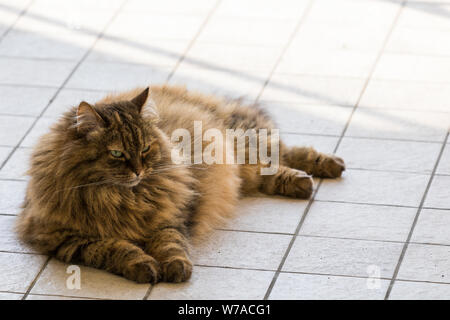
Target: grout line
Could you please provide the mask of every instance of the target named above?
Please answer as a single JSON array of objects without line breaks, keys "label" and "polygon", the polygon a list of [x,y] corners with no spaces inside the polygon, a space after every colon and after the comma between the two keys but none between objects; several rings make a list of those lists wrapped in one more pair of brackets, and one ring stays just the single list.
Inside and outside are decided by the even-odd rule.
[{"label": "grout line", "polygon": [[[362,89],[357,101],[339,138],[334,149],[333,154],[337,151],[342,140],[352,119],[352,117],[358,106],[376,67],[378,62],[381,57],[396,23],[404,6],[406,0],[403,0],[398,12],[393,21],[390,29],[387,34],[379,53],[378,54],[370,71],[366,81]],[[288,246],[276,272],[268,288],[264,297],[264,301],[268,299],[276,282],[281,271],[288,256],[304,222],[308,214],[318,192],[324,179],[320,179],[316,189],[308,203],[307,207],[305,209],[300,221],[299,222],[296,229],[295,234],[292,238]]]},{"label": "grout line", "polygon": [[15,117],[32,118],[36,118],[37,116],[38,115],[21,114],[15,114],[0,112],[0,116],[5,117]]},{"label": "grout line", "polygon": [[80,66],[86,59],[97,43],[104,35],[107,29],[111,24],[117,16],[127,1],[128,0],[124,0],[122,3],[109,20],[105,25],[103,29],[99,32],[95,40],[87,50],[63,82],[56,91],[45,107],[31,125],[25,133],[23,137],[19,140],[17,144],[9,154],[0,166],[0,170],[4,167],[7,162],[13,155],[17,149],[24,140],[35,126],[36,124],[46,111],[54,100],[69,81],[70,79]]},{"label": "grout line", "polygon": [[314,0],[310,0],[304,10],[298,22],[290,36],[287,42],[283,48],[278,58],[275,62],[271,70],[260,91],[256,97],[255,102],[257,103],[265,89],[275,73],[276,70],[282,59],[282,58],[288,49],[293,40],[303,24],[311,9]]},{"label": "grout line", "polygon": [[447,142],[449,137],[449,131],[447,134],[435,163],[433,171],[428,182],[420,203],[419,207],[416,214],[409,233],[406,241],[404,245],[397,264],[390,284],[388,288],[385,296],[385,300],[389,299],[390,294],[394,285],[399,272],[399,270],[404,258],[410,242],[419,217],[423,207],[434,177],[438,166],[441,159]]},{"label": "grout line", "polygon": [[39,296],[43,296],[60,297],[75,298],[79,299],[90,300],[106,300],[103,298],[96,298],[92,297],[76,296],[65,295],[46,293],[34,293],[30,295]]},{"label": "grout line", "polygon": [[349,201],[333,200],[319,199],[315,199],[316,202],[325,202],[332,203],[351,204],[357,205],[376,206],[388,207],[407,208],[411,208],[416,209],[419,207],[417,206],[400,205],[394,204],[372,203],[362,202]]},{"label": "grout line", "polygon": [[178,69],[181,64],[185,59],[188,53],[194,44],[213,15],[219,6],[222,0],[216,0],[215,4],[207,15],[206,18],[201,25],[199,29],[192,39],[189,43],[182,55],[181,55],[173,68],[173,69],[166,79],[166,83],[170,81],[170,80]]},{"label": "grout line", "polygon": [[3,33],[0,37],[0,42],[12,31],[17,24],[20,19],[24,16],[33,3],[34,1],[35,0],[31,0],[27,6],[23,9],[21,11],[18,15],[14,21]]},{"label": "grout line", "polygon": [[0,250],[0,253],[8,253],[17,254],[34,255],[42,255],[42,253],[36,252],[25,252],[21,251],[5,250]]},{"label": "grout line", "polygon": [[25,300],[30,293],[32,289],[36,283],[42,273],[47,266],[49,262],[51,259],[51,257],[48,257],[35,277],[29,286],[27,290],[23,296],[21,300]]},{"label": "grout line", "polygon": [[309,211],[311,207],[315,197],[323,181],[322,178],[319,182],[317,187],[310,199],[303,213],[294,233],[292,236],[291,240],[288,245],[279,265],[269,286],[264,296],[264,300],[267,300],[269,297],[275,284],[288,256],[304,222]]},{"label": "grout line", "polygon": [[[285,274],[297,274],[317,276],[328,276],[349,278],[368,279],[369,277],[367,276],[349,275],[329,273],[304,272],[300,271],[280,271],[280,273]],[[229,269],[236,270],[258,271],[271,272],[275,272],[278,270],[266,269],[262,269],[241,267],[221,266],[209,265],[199,264],[195,264],[196,267],[209,268]],[[450,282],[444,282],[424,280],[410,279],[397,279],[397,281],[405,282],[409,282],[430,283],[435,284],[450,285]],[[391,278],[387,277],[380,277],[379,280],[392,280]]]},{"label": "grout line", "polygon": [[395,170],[387,169],[388,170],[382,169],[367,168],[351,167],[346,167],[346,170],[362,171],[377,172],[399,173],[413,174],[420,175],[429,175],[431,174],[431,170],[427,171],[417,171],[407,170],[403,170],[393,169]]},{"label": "grout line", "polygon": [[446,208],[430,207],[425,206],[421,209],[435,210],[439,210],[450,211],[450,208]]},{"label": "grout line", "polygon": [[[371,140],[391,141],[408,142],[429,143],[442,144],[442,139],[441,141],[433,140],[423,140],[415,139],[397,138],[381,137],[359,136],[347,135],[343,138],[347,139],[348,138],[356,139]],[[339,138],[340,136],[341,135],[333,134],[322,134],[318,133],[298,132],[292,132],[279,130],[281,134],[295,135],[299,135],[314,136],[320,137]]]},{"label": "grout line", "polygon": [[146,292],[142,300],[148,300],[149,297],[151,293],[153,288],[155,285],[150,284],[150,286],[148,290]]},{"label": "grout line", "polygon": [[[342,274],[324,273],[309,272],[295,271],[280,271],[280,273],[287,274],[302,274],[306,275],[327,276],[343,277],[352,278],[360,278],[365,279],[369,278],[367,276],[347,275]],[[277,272],[277,270],[269,269],[262,269],[252,268],[240,267],[220,266],[208,265],[196,264],[193,266],[208,268],[217,268],[228,269],[239,270],[258,271],[273,272]],[[386,280],[390,280],[392,279],[386,277],[382,277],[379,279]]]}]

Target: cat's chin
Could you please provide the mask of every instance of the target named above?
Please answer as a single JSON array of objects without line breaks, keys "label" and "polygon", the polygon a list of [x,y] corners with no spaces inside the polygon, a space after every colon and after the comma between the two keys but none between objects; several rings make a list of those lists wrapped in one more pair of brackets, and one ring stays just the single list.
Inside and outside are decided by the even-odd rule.
[{"label": "cat's chin", "polygon": [[139,178],[126,182],[119,183],[121,184],[119,185],[130,188],[137,186],[140,183],[142,179],[140,178]]}]

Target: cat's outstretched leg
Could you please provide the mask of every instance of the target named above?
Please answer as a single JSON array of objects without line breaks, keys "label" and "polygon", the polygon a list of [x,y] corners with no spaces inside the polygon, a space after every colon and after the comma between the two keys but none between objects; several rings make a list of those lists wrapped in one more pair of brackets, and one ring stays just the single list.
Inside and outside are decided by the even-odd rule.
[{"label": "cat's outstretched leg", "polygon": [[156,283],[159,279],[159,263],[152,257],[148,255],[140,248],[128,241],[124,240],[109,239],[95,240],[75,236],[67,239],[56,251],[56,257],[61,260],[67,263],[72,262],[79,262],[88,266],[105,270],[117,274],[122,275],[126,278],[141,283]]},{"label": "cat's outstretched leg", "polygon": [[283,151],[282,163],[287,166],[295,169],[302,170],[311,175],[323,178],[335,178],[340,177],[345,168],[345,164],[342,158],[331,155],[318,152],[313,148],[309,147],[293,147]]},{"label": "cat's outstretched leg", "polygon": [[274,175],[266,175],[262,176],[262,183],[260,187],[261,191],[270,195],[276,194],[291,197],[307,199],[311,196],[313,189],[313,181],[311,177],[304,172],[284,166],[280,166]]},{"label": "cat's outstretched leg", "polygon": [[192,271],[192,263],[189,258],[188,253],[188,241],[184,235],[176,228],[172,227],[166,227],[153,233],[150,239],[146,242],[145,251],[152,256],[159,262],[161,271],[161,280],[167,282],[182,282],[187,280],[190,278]]}]

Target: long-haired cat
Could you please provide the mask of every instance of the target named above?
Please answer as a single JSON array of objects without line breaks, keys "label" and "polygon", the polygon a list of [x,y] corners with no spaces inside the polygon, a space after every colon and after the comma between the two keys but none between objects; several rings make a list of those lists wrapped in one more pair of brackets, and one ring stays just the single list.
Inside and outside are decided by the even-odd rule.
[{"label": "long-haired cat", "polygon": [[[313,189],[312,176],[338,178],[345,169],[344,161],[337,157],[320,153],[311,148],[288,148],[279,141],[279,168],[273,175],[262,175],[260,170],[270,164],[259,161],[255,164],[201,164],[184,165],[174,164],[171,157],[172,148],[171,133],[176,129],[185,128],[194,136],[194,121],[201,122],[203,131],[214,127],[223,132],[227,129],[269,129],[274,129],[273,121],[260,108],[218,98],[189,92],[185,88],[166,86],[153,86],[106,97],[93,105],[83,102],[64,114],[38,142],[31,157],[30,179],[17,229],[21,239],[40,252],[51,255],[65,262],[78,263],[106,270],[138,282],[180,282],[189,279],[193,268],[188,253],[191,242],[204,236],[233,213],[239,197],[254,192],[300,198],[309,198]],[[247,148],[247,143],[233,148]]]}]

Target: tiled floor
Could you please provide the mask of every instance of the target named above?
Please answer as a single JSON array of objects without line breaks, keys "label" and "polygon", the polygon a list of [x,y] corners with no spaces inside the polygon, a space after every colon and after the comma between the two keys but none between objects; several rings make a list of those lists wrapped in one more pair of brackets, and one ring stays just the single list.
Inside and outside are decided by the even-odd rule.
[{"label": "tiled floor", "polygon": [[[232,298],[237,299],[450,299],[450,142],[448,138],[450,119],[450,0],[169,0],[98,0],[0,0],[0,299],[116,299],[204,299]],[[99,270],[81,267],[81,289],[69,289],[67,265],[33,252],[18,243],[12,230],[27,181],[24,175],[30,150],[36,140],[64,109],[82,100],[93,101],[109,91],[166,81],[209,92],[259,101],[273,113],[288,145],[312,145],[325,152],[335,152],[345,158],[348,168],[341,180],[317,180],[316,193],[310,201],[253,197],[240,202],[237,217],[192,252],[195,265],[193,279],[183,284],[139,285]]]}]

